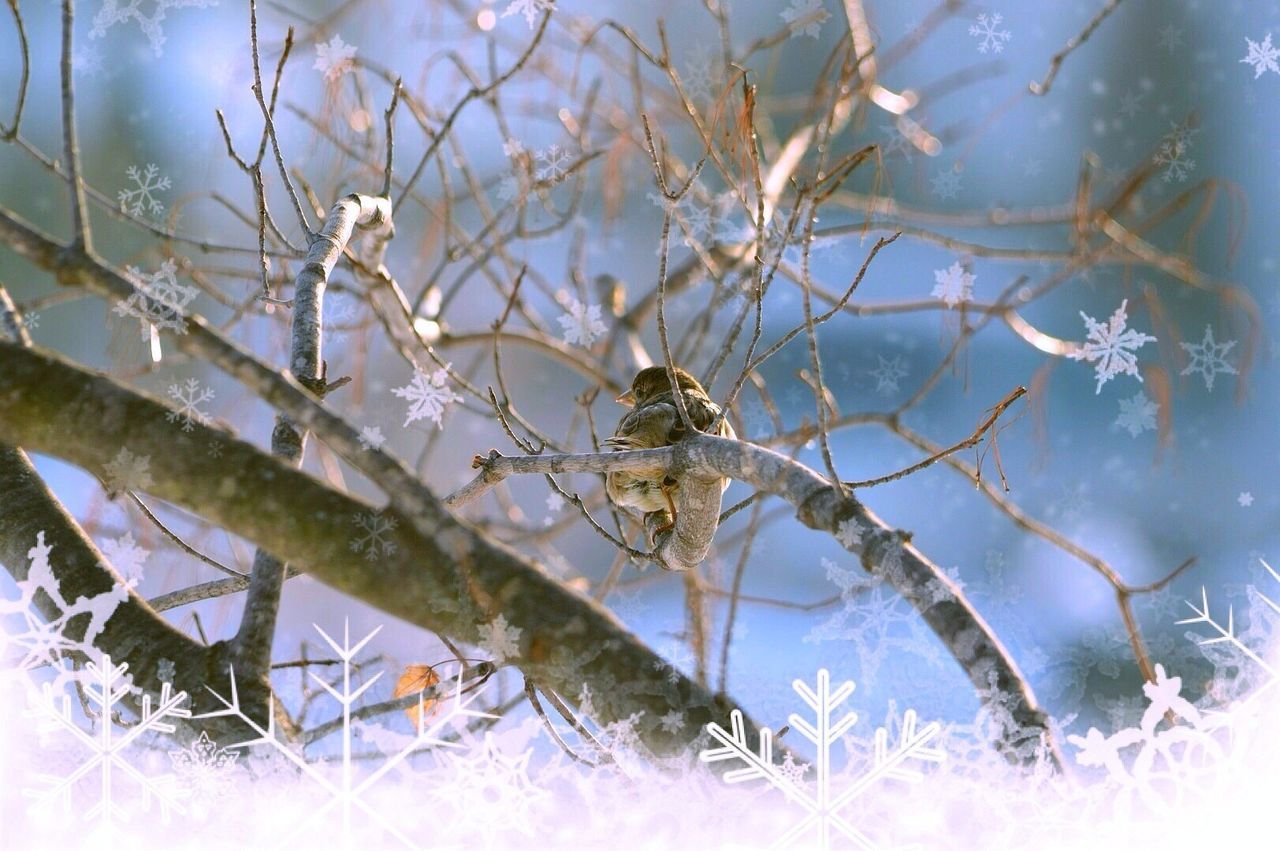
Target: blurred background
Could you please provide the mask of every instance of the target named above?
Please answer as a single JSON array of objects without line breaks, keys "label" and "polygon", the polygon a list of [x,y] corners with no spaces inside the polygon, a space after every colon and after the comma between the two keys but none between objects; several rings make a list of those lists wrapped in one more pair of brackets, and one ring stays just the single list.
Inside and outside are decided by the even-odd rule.
[{"label": "blurred background", "polygon": [[[1198,561],[1167,588],[1134,601],[1151,654],[1203,696],[1214,670],[1176,623],[1205,585],[1215,606],[1242,606],[1246,585],[1270,581],[1259,559],[1277,557],[1276,374],[1272,333],[1280,308],[1275,282],[1280,75],[1240,62],[1280,21],[1280,2],[1128,0],[1065,62],[1046,97],[1027,94],[1055,53],[1099,11],[1100,1],[960,4],[909,51],[901,43],[938,8],[931,0],[867,1],[878,52],[899,51],[880,73],[886,87],[922,93],[917,119],[942,143],[933,157],[907,143],[884,111],[868,110],[831,142],[835,157],[877,143],[884,163],[859,170],[846,189],[891,197],[928,231],[1000,250],[998,257],[905,234],[873,263],[853,302],[871,306],[929,299],[936,273],[959,261],[974,277],[974,299],[989,302],[1021,275],[1032,287],[1064,269],[1067,225],[972,225],[1071,204],[1086,154],[1096,157],[1096,192],[1103,197],[1163,148],[1176,154],[1142,184],[1140,207],[1147,214],[1205,181],[1187,206],[1145,237],[1166,251],[1185,252],[1210,279],[1239,290],[1199,291],[1148,265],[1089,267],[1025,307],[1023,318],[1053,338],[1084,341],[1082,313],[1104,322],[1127,298],[1129,326],[1159,339],[1138,352],[1141,365],[1164,368],[1169,392],[1121,374],[1097,390],[1093,366],[1040,352],[999,322],[984,329],[903,423],[944,446],[967,437],[989,408],[1020,384],[1033,391],[1002,420],[1000,459],[1016,506],[1107,561],[1132,585],[1155,582],[1192,556]],[[582,153],[567,129],[597,79],[602,105],[591,136],[602,155],[550,191],[554,210],[576,209],[563,224],[541,203],[527,205],[526,233],[505,245],[511,259],[538,271],[552,292],[526,286],[527,303],[556,331],[575,269],[598,305],[597,276],[614,276],[636,300],[657,281],[661,216],[648,157],[609,124],[634,122],[628,69],[577,43],[596,22],[613,18],[656,51],[662,18],[672,61],[696,103],[709,108],[722,81],[716,20],[699,2],[560,2],[534,61],[501,91],[505,123],[478,102],[458,114],[453,167],[425,169],[416,192],[435,200],[477,178],[493,205],[510,199],[514,139],[540,169],[554,166],[551,145]],[[169,9],[160,44],[128,21],[92,36],[97,3],[81,4],[77,33],[78,120],[87,181],[110,198],[152,179],[167,181],[139,217],[198,240],[256,246],[251,181],[228,159],[214,110],[222,110],[239,151],[254,152],[262,122],[253,94],[245,3]],[[325,208],[346,191],[377,192],[381,159],[381,114],[390,96],[383,70],[402,77],[439,122],[470,87],[447,55],[454,52],[486,79],[511,63],[532,37],[524,16],[497,2],[266,3],[259,11],[264,71],[275,64],[288,25],[300,33],[283,80],[277,124],[286,161]],[[1014,525],[966,477],[941,464],[859,495],[958,581],[1009,647],[1050,712],[1071,731],[1137,721],[1141,680],[1110,584],[1079,560]],[[724,685],[761,723],[780,725],[795,702],[788,683],[824,667],[857,683],[862,726],[876,723],[891,700],[941,720],[968,720],[978,705],[962,672],[909,606],[886,587],[866,585],[859,565],[829,537],[802,528],[782,504],[770,500],[746,565]],[[473,453],[514,448],[492,420],[452,406],[439,432],[429,420],[403,426],[407,403],[391,394],[413,375],[387,342],[348,271],[340,269],[326,305],[329,373],[355,378],[328,403],[361,427],[379,427],[393,453],[415,464],[441,495],[470,479]],[[255,444],[268,444],[272,413],[225,376],[166,348],[157,365],[135,322],[88,295],[62,292],[48,276],[0,247],[0,277],[30,318],[36,343],[156,393],[193,377],[215,392],[202,408]],[[892,410],[913,395],[949,352],[958,327],[954,310],[841,314],[818,331],[826,379],[842,414]],[[748,60],[766,152],[797,125],[846,25],[839,3],[730,3],[733,49],[782,33]],[[491,384],[488,344],[450,344],[450,335],[488,332],[504,301],[462,258],[443,265],[440,207],[405,203],[386,263],[413,300],[433,281],[461,286],[443,314],[442,356]],[[152,272],[178,253],[199,267],[235,266],[192,304],[265,359],[284,366],[285,327],[259,303],[241,314],[257,285],[252,256],[206,257],[190,245],[170,247],[134,224],[96,216],[96,247],[110,261]],[[501,531],[560,575],[597,590],[615,561],[613,550],[534,478],[510,483],[510,505],[470,509],[472,519],[502,515]],[[213,577],[80,470],[39,457],[48,482],[100,543],[130,533],[149,552],[139,590],[150,598]],[[276,653],[283,660],[348,616],[355,635],[386,623],[375,645],[391,666],[448,659],[438,640],[300,576],[287,585]],[[674,665],[693,672],[681,578],[628,563],[603,602]],[[591,381],[534,352],[509,350],[504,365],[513,403],[544,432],[563,438]],[[56,5],[23,4],[34,67],[22,133],[33,147],[59,158]],[[881,231],[857,226],[892,219],[834,205],[822,211],[810,260],[815,281],[842,293]],[[0,146],[0,203],[52,234],[67,234],[65,190],[33,157],[13,144]],[[923,453],[878,425],[837,430],[830,445],[844,479],[874,478],[917,461]],[[763,368],[784,434],[815,418],[803,335]],[[654,130],[690,166],[702,146],[670,107],[670,81],[643,67]],[[247,569],[253,548],[170,508],[161,516],[199,550]],[[181,628],[223,638],[237,626],[239,595],[167,611]],[[765,345],[802,321],[800,288],[780,275],[764,303]],[[726,522],[705,570],[711,588],[729,588],[750,511]],[[1200,343],[1207,325],[1218,343],[1236,341],[1210,391],[1178,343]],[[735,413],[745,438],[770,443],[780,430],[749,387]],[[0,23],[0,107],[8,114],[19,70],[10,20]],[[704,282],[668,306],[676,339],[717,294]],[[405,178],[429,141],[401,111],[396,174]],[[711,594],[711,681],[718,686],[727,599]],[[316,65],[335,36],[356,49],[350,66],[330,79]],[[708,199],[725,190],[708,168],[700,185],[712,232],[730,233],[743,217],[718,219]],[[592,407],[598,430],[609,432],[622,412],[603,391]],[[285,233],[300,234],[274,173],[271,206]],[[1159,422],[1121,417],[1140,390],[1159,406]],[[741,339],[712,393],[722,398],[745,352]],[[728,330],[735,305],[714,312],[712,339]],[[474,205],[458,204],[457,220],[470,229],[481,219]],[[567,491],[598,491],[597,477],[567,479]],[[670,245],[673,266],[692,253],[679,234]],[[818,446],[808,443],[796,457],[822,470]],[[598,37],[617,56],[631,56],[611,30]],[[641,335],[654,357],[660,352],[652,320]],[[520,678],[499,677],[497,695],[516,693]],[[591,449],[580,421],[569,446]],[[615,361],[609,374],[623,386],[632,377]],[[970,29],[999,17],[993,38]],[[750,494],[735,483],[725,506]],[[313,451],[307,469],[326,474]]]}]

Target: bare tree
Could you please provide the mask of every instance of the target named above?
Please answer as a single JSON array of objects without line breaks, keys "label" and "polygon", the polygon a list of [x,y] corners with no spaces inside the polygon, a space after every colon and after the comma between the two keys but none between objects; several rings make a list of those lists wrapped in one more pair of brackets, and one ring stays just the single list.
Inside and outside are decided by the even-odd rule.
[{"label": "bare tree", "polygon": [[[1183,247],[1194,239],[1222,186],[1205,180],[1152,210],[1142,192],[1161,167],[1159,144],[1110,190],[1101,189],[1097,162],[1085,156],[1074,196],[1034,208],[942,213],[901,204],[883,182],[886,152],[862,133],[871,118],[892,125],[899,154],[934,154],[959,131],[930,127],[929,106],[994,71],[988,64],[917,89],[891,90],[882,77],[964,4],[945,0],[898,44],[878,45],[861,0],[846,0],[843,38],[817,68],[804,102],[769,112],[752,66],[780,45],[796,22],[735,49],[724,4],[703,3],[721,36],[703,80],[686,79],[673,60],[661,20],[655,43],[615,20],[584,27],[548,8],[532,20],[527,39],[484,34],[467,3],[448,3],[448,13],[489,48],[487,68],[443,48],[435,57],[463,86],[451,101],[365,56],[335,58],[322,108],[288,104],[282,83],[296,43],[322,42],[361,4],[352,2],[274,43],[260,38],[257,4],[249,4],[253,89],[262,129],[247,145],[217,116],[227,155],[245,177],[241,193],[209,192],[231,223],[223,240],[200,240],[115,203],[85,171],[76,130],[72,0],[63,0],[60,60],[63,152],[52,156],[22,134],[32,50],[17,0],[9,2],[22,64],[13,119],[0,135],[69,192],[70,230],[53,235],[0,206],[0,243],[75,295],[93,295],[140,324],[153,358],[103,374],[33,344],[21,325],[24,308],[5,296],[0,359],[0,559],[19,580],[38,531],[50,536],[65,597],[103,593],[122,579],[32,468],[27,452],[60,458],[100,478],[104,496],[128,502],[138,523],[169,533],[162,515],[181,509],[258,546],[248,571],[223,565],[174,534],[176,548],[226,575],[146,601],[132,591],[95,643],[131,663],[142,689],[158,689],[157,660],[169,658],[198,710],[212,708],[204,685],[224,686],[231,668],[257,718],[268,712],[282,584],[300,572],[437,635],[450,646],[481,643],[498,627],[518,636],[499,666],[518,669],[537,708],[539,691],[566,713],[586,685],[600,725],[644,711],[636,731],[655,755],[678,754],[689,742],[658,722],[675,709],[694,731],[727,714],[727,651],[750,551],[777,515],[830,535],[912,604],[948,649],[998,723],[996,746],[1015,762],[1059,759],[1047,717],[1008,651],[957,585],[902,531],[873,513],[873,487],[943,463],[1023,530],[1056,546],[1109,582],[1143,676],[1154,677],[1131,600],[1172,580],[1137,587],[1088,547],[1027,514],[1010,496],[996,439],[1029,394],[1023,386],[975,404],[973,432],[928,437],[903,422],[954,370],[977,335],[1006,329],[1052,362],[1084,353],[1079,344],[1047,335],[1025,317],[1026,306],[1095,266],[1159,269],[1181,286],[1210,292],[1257,324],[1248,296],[1201,271]],[[845,321],[928,311],[949,317],[950,349],[905,401],[889,410],[851,410],[830,388],[818,339]],[[637,369],[655,364],[695,371],[739,428],[747,398],[776,423],[773,437],[735,440],[695,432],[663,449],[602,453],[597,393],[621,393]],[[467,466],[435,455],[434,433],[414,462],[396,456],[342,408],[379,365],[369,342],[375,339],[412,371],[410,419],[457,417],[500,428],[512,449],[475,448],[474,480],[449,494],[430,473]],[[880,257],[919,242],[943,245],[969,258],[1044,262],[1043,278],[1014,277],[993,301],[973,300],[958,263],[954,291],[889,303],[858,303],[857,288]],[[638,563],[682,574],[695,675],[678,673],[628,631],[603,602]],[[626,169],[643,173],[663,214],[653,286],[626,284],[627,269],[587,273],[585,205],[616,219],[626,200]],[[145,377],[178,357],[215,368],[276,412],[268,449],[256,445],[267,425],[244,416],[235,430],[141,392]],[[602,473],[657,467],[681,483],[674,528],[656,533],[606,501]],[[860,482],[842,477],[831,434],[855,427],[883,428],[917,452],[920,460]],[[513,350],[581,386],[567,430],[555,435],[529,411],[531,399],[509,376]],[[812,412],[801,427],[784,429],[762,368],[795,339],[805,343]],[[525,81],[558,93],[564,143],[534,154],[515,142],[514,113]],[[160,612],[245,591],[238,630],[208,644],[175,629]],[[534,473],[575,512],[545,528],[519,520],[509,484]],[[589,526],[614,556],[608,573],[545,570],[571,532]],[[360,336],[362,354],[337,362],[325,358],[328,290],[357,302],[366,318],[342,330]],[[151,244],[147,256],[174,260],[154,275],[120,267],[127,260],[94,240],[95,225],[112,219]],[[1050,225],[1065,236],[1055,248],[1005,248],[946,235],[963,228],[1025,229]],[[867,247],[856,272],[825,283],[810,268],[816,242],[848,241]],[[292,168],[279,131],[285,121],[307,131],[336,164],[330,175]],[[515,247],[554,233],[569,239],[563,288]],[[764,319],[764,297],[776,287],[798,292],[804,321],[773,339]],[[461,142],[458,126],[489,119],[508,158],[496,173]],[[1120,3],[1116,0],[1062,50],[1027,94],[1047,94],[1059,67]],[[718,482],[724,476],[749,486],[752,495],[725,510]],[[304,743],[320,736],[274,704],[282,730]],[[703,564],[714,551],[737,564],[727,588]],[[391,249],[417,237],[424,268],[407,277],[408,258]],[[352,551],[352,527],[375,523],[374,550]],[[565,309],[563,338],[537,310],[549,299]],[[121,478],[119,454],[148,460],[145,477]],[[1166,366],[1144,365],[1149,386],[1168,396]],[[465,327],[478,304],[496,304],[489,327]],[[820,447],[820,470],[795,460],[808,441]],[[1190,207],[1202,212],[1171,237],[1170,222]],[[456,650],[457,660],[479,679],[493,672]],[[746,509],[750,520],[732,536],[720,524]],[[711,657],[715,629],[725,631],[717,678]],[[728,601],[717,623],[709,598]]]}]

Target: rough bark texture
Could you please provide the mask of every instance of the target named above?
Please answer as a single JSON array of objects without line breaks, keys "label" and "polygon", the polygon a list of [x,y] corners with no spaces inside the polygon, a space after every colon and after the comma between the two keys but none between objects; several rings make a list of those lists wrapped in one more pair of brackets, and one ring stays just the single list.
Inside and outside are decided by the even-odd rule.
[{"label": "rough bark texture", "polygon": [[[646,745],[659,755],[678,753],[689,738],[662,730],[658,718],[674,709],[684,712],[687,732],[726,718],[731,704],[671,669],[598,603],[568,587],[519,554],[485,538],[441,511],[441,522],[425,535],[402,515],[389,535],[396,551],[371,561],[349,549],[357,518],[375,508],[340,493],[219,429],[198,426],[186,433],[165,420],[167,407],[46,353],[0,341],[0,439],[73,462],[99,476],[122,445],[150,457],[151,494],[188,509],[274,553],[328,585],[410,622],[465,642],[482,642],[487,620],[499,613],[520,630],[518,655],[510,660],[541,685],[574,699],[583,685],[591,687],[597,722],[604,724],[642,711],[637,729]],[[224,445],[221,458],[210,458],[204,448],[215,437]]]}]

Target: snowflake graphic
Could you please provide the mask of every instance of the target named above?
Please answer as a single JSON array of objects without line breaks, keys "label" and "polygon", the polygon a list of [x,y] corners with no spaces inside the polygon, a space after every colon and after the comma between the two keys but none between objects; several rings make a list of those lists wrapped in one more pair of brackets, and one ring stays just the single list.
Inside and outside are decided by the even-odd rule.
[{"label": "snowflake graphic", "polygon": [[1011,38],[1011,32],[999,29],[1003,21],[1002,14],[997,13],[992,15],[979,14],[976,23],[969,26],[969,35],[976,37],[981,37],[981,41],[978,46],[978,52],[985,54],[989,52],[996,53],[1002,52],[1006,44]]},{"label": "snowflake graphic", "polygon": [[163,216],[164,204],[156,197],[156,193],[170,188],[171,182],[169,176],[160,176],[157,165],[149,164],[141,172],[137,166],[129,166],[126,170],[126,176],[135,186],[131,189],[120,189],[117,195],[121,210],[136,216],[140,216],[147,212],[156,217]]},{"label": "snowflake graphic", "polygon": [[[1203,714],[1180,694],[1181,677],[1167,677],[1163,664],[1156,664],[1156,681],[1144,683],[1143,690],[1149,702],[1138,727],[1123,729],[1107,737],[1092,726],[1085,736],[1069,735],[1067,740],[1079,749],[1075,756],[1078,764],[1105,769],[1108,783],[1116,787],[1116,805],[1120,812],[1128,814],[1137,803],[1153,812],[1166,815],[1174,812],[1186,796],[1211,781],[1216,773],[1212,768],[1224,760],[1224,752],[1213,732],[1220,726],[1214,718]],[[1184,723],[1168,725],[1166,713],[1174,714]],[[1168,726],[1160,730],[1163,721]]]},{"label": "snowflake graphic", "polygon": [[[341,824],[341,836],[347,847],[374,823],[408,848],[419,848],[423,845],[402,830],[403,819],[383,813],[368,800],[372,789],[416,752],[426,748],[460,746],[444,737],[470,719],[490,718],[494,716],[468,708],[483,691],[477,688],[465,696],[463,674],[461,670],[448,699],[440,698],[437,705],[449,708],[432,712],[425,705],[426,695],[419,695],[414,735],[374,767],[365,768],[373,761],[353,758],[352,745],[356,737],[356,702],[382,677],[382,671],[353,688],[354,659],[381,630],[380,626],[352,645],[348,623],[344,625],[344,641],[340,644],[317,625],[312,624],[342,664],[341,687],[336,687],[312,672],[309,676],[342,708],[341,729],[341,761],[309,761],[290,743],[276,736],[274,713],[269,713],[265,729],[241,707],[233,670],[230,697],[209,689],[222,708],[196,716],[196,720],[234,716],[250,728],[257,737],[226,746],[227,750],[246,751],[254,746],[269,749],[273,757],[293,766],[299,775],[327,795],[325,803],[305,810],[305,817],[293,826],[290,834],[277,837],[271,847],[299,847],[300,837],[308,832],[331,839],[334,820]],[[365,732],[378,729],[374,725],[364,724]]]},{"label": "snowflake graphic", "polygon": [[172,384],[168,387],[167,394],[178,406],[177,410],[169,411],[165,418],[172,423],[181,421],[183,432],[191,432],[196,424],[209,425],[210,417],[200,409],[199,405],[213,398],[215,392],[209,388],[202,388],[201,382],[193,377],[180,384]]},{"label": "snowflake graphic", "polygon": [[73,49],[72,58],[72,68],[80,75],[96,78],[103,68],[103,54],[96,44],[79,44]]},{"label": "snowflake graphic", "polygon": [[1066,356],[1072,359],[1096,363],[1095,372],[1097,380],[1096,393],[1100,393],[1103,385],[1116,375],[1123,374],[1135,377],[1141,382],[1142,378],[1137,368],[1136,350],[1147,343],[1156,341],[1155,337],[1127,328],[1127,299],[1121,303],[1106,325],[1081,312],[1080,314],[1086,325],[1088,337],[1087,342],[1078,346]]},{"label": "snowflake graphic", "polygon": [[429,376],[420,369],[416,370],[409,384],[392,390],[393,395],[410,400],[410,407],[404,423],[405,427],[416,420],[431,419],[439,429],[443,427],[442,418],[446,407],[452,403],[463,401],[461,396],[447,386],[448,370],[451,364],[436,370]]},{"label": "snowflake graphic", "polygon": [[1185,182],[1195,168],[1196,162],[1188,156],[1192,138],[1199,132],[1198,128],[1174,124],[1171,132],[1163,138],[1153,155],[1153,162],[1157,165],[1166,166],[1161,178],[1166,183],[1175,180]]},{"label": "snowflake graphic", "polygon": [[482,745],[467,756],[450,753],[444,754],[452,769],[452,781],[436,787],[436,794],[456,810],[457,817],[449,820],[451,827],[471,845],[482,839],[481,847],[490,848],[501,838],[514,830],[533,837],[532,818],[536,805],[548,794],[534,785],[528,772],[532,749],[526,749],[517,756],[507,756],[492,732],[485,732]]},{"label": "snowflake graphic", "polygon": [[949,308],[953,308],[958,304],[972,299],[972,288],[977,276],[966,271],[957,260],[948,269],[941,269],[934,272],[936,284],[931,293],[933,297],[942,299]]},{"label": "snowflake graphic", "polygon": [[494,662],[501,664],[506,660],[518,656],[519,652],[519,640],[523,629],[509,624],[504,615],[500,614],[495,618],[481,627],[482,638],[479,645],[492,655]]},{"label": "snowflake graphic", "polygon": [[112,311],[121,316],[133,316],[141,322],[140,336],[144,341],[150,338],[152,328],[169,330],[179,334],[186,334],[185,310],[198,294],[195,288],[179,284],[176,278],[176,263],[172,258],[163,262],[160,270],[150,275],[145,275],[136,267],[126,267],[127,275],[135,287],[135,291],[126,299],[117,302]]},{"label": "snowflake graphic", "polygon": [[151,0],[151,14],[145,13],[142,7],[147,4],[147,0],[103,0],[103,4],[95,16],[89,38],[103,37],[107,30],[120,23],[136,22],[141,32],[147,37],[155,57],[160,57],[163,53],[162,47],[166,40],[162,25],[170,10],[186,8],[206,8],[216,5],[216,0]]},{"label": "snowflake graphic", "polygon": [[684,71],[681,75],[681,81],[686,95],[693,101],[703,103],[710,100],[713,87],[717,86],[718,82],[714,61],[711,51],[705,43],[698,43],[688,55]]},{"label": "snowflake graphic", "polygon": [[388,536],[397,526],[397,521],[393,518],[385,517],[380,511],[360,512],[352,521],[358,528],[358,534],[350,542],[350,549],[357,553],[363,553],[367,561],[375,561],[378,557],[393,555],[397,550],[397,546]]},{"label": "snowflake graphic", "polygon": [[606,332],[607,327],[601,320],[601,305],[584,305],[575,298],[568,298],[566,306],[566,312],[557,319],[562,327],[565,342],[590,347],[595,340]]},{"label": "snowflake graphic", "polygon": [[233,768],[240,753],[228,748],[219,748],[203,730],[198,740],[187,748],[169,752],[178,784],[183,789],[190,800],[193,812],[197,817],[202,818],[212,811],[213,807],[233,794],[235,790]]},{"label": "snowflake graphic", "polygon": [[105,483],[109,493],[113,496],[124,491],[133,490],[147,490],[154,484],[149,471],[150,455],[136,456],[126,448],[122,447],[111,461],[104,465]]},{"label": "snowflake graphic", "polygon": [[823,8],[822,0],[791,0],[791,6],[778,14],[788,23],[792,39],[806,34],[816,40],[819,36],[821,27],[830,17],[830,13]]},{"label": "snowflake graphic", "polygon": [[1280,74],[1280,64],[1276,63],[1280,55],[1280,51],[1272,45],[1272,34],[1268,33],[1260,44],[1246,37],[1248,51],[1247,56],[1239,61],[1252,66],[1255,73],[1255,79],[1261,77],[1263,73],[1269,71]]},{"label": "snowflake graphic", "polygon": [[357,51],[357,47],[346,44],[340,36],[336,34],[326,43],[322,42],[315,45],[317,55],[312,69],[321,71],[327,81],[331,83],[337,81],[341,76],[354,67],[353,59]]},{"label": "snowflake graphic", "polygon": [[953,168],[947,168],[938,172],[931,178],[932,192],[937,197],[944,200],[957,198],[960,188],[961,178],[960,173]]},{"label": "snowflake graphic", "polygon": [[502,12],[501,18],[520,13],[525,19],[531,31],[540,13],[552,11],[555,7],[554,0],[513,0]]},{"label": "snowflake graphic", "polygon": [[852,550],[861,543],[863,533],[867,530],[854,518],[849,518],[842,521],[837,525],[836,538],[846,549]]},{"label": "snowflake graphic", "polygon": [[720,745],[700,751],[703,762],[741,761],[744,767],[725,772],[724,780],[731,784],[763,779],[803,811],[803,816],[773,843],[773,847],[787,847],[817,828],[818,848],[829,850],[833,831],[843,835],[865,850],[878,847],[870,837],[839,813],[880,781],[893,780],[917,783],[923,779],[922,773],[911,765],[915,762],[943,762],[946,754],[930,745],[942,728],[935,722],[918,729],[915,710],[906,710],[896,744],[891,747],[887,728],[876,729],[873,764],[856,782],[839,792],[832,790],[831,749],[857,722],[857,714],[849,710],[836,720],[835,714],[854,691],[855,683],[847,680],[832,692],[829,671],[820,668],[817,675],[816,690],[803,680],[793,680],[793,690],[814,713],[813,721],[794,713],[787,719],[791,727],[817,747],[816,776],[814,784],[805,784],[802,778],[806,767],[773,761],[773,732],[768,728],[761,728],[758,751],[753,751],[747,742],[742,712],[736,709],[730,713],[731,731],[712,721],[705,729]]},{"label": "snowflake graphic", "polygon": [[[0,638],[6,651],[5,668],[24,672],[46,667],[56,674],[51,686],[60,691],[65,683],[83,680],[82,673],[68,668],[63,661],[73,653],[92,659],[99,655],[93,645],[120,604],[127,600],[131,583],[115,585],[109,590],[93,596],[80,596],[69,602],[63,595],[49,560],[53,548],[45,543],[45,531],[37,533],[35,545],[26,553],[31,562],[26,578],[15,583],[18,593],[17,600],[0,599],[0,617],[9,616],[21,619],[21,625],[7,630],[0,629]],[[36,606],[37,597],[51,601],[58,615],[43,621]],[[74,620],[84,628],[78,639],[69,637],[67,626]]]},{"label": "snowflake graphic", "polygon": [[541,151],[536,154],[537,161],[543,163],[542,167],[537,170],[536,175],[538,180],[554,184],[563,178],[571,159],[568,152],[556,144],[552,144],[545,151]]},{"label": "snowflake graphic", "polygon": [[[1204,624],[1216,633],[1215,637],[1204,639],[1199,642],[1201,647],[1222,645],[1231,649],[1236,655],[1253,663],[1265,676],[1264,684],[1251,695],[1250,700],[1256,700],[1264,693],[1280,682],[1280,672],[1237,633],[1234,615],[1234,607],[1229,607],[1227,622],[1223,624],[1211,615],[1206,589],[1202,586],[1202,595],[1199,607],[1190,601],[1185,602],[1195,616],[1175,622],[1179,625]],[[1280,617],[1280,604],[1251,584],[1247,590],[1255,612],[1253,621],[1259,621],[1264,613]],[[1280,575],[1265,559],[1258,559],[1260,563],[1277,585],[1280,585]]]},{"label": "snowflake graphic", "polygon": [[143,564],[150,554],[149,550],[136,545],[135,541],[131,532],[126,532],[123,536],[104,542],[101,548],[108,561],[125,579],[134,582],[141,580],[143,573]]},{"label": "snowflake graphic", "polygon": [[1160,37],[1158,42],[1159,46],[1163,47],[1171,54],[1183,45],[1182,31],[1171,23],[1161,30]]},{"label": "snowflake graphic", "polygon": [[1201,342],[1197,344],[1182,343],[1178,344],[1191,356],[1191,363],[1179,373],[1184,376],[1197,372],[1203,377],[1208,391],[1212,392],[1217,374],[1238,374],[1236,369],[1226,361],[1226,356],[1237,343],[1233,340],[1218,344],[1214,339],[1211,325],[1206,325],[1205,333]]},{"label": "snowflake graphic", "polygon": [[359,438],[359,443],[362,449],[367,450],[381,450],[385,443],[386,439],[379,426],[363,426]]},{"label": "snowflake graphic", "polygon": [[110,824],[130,817],[118,795],[120,778],[131,780],[141,791],[145,806],[154,798],[160,804],[162,820],[168,822],[171,810],[186,813],[181,803],[185,795],[172,774],[148,776],[126,759],[126,749],[146,733],[173,733],[176,728],[170,719],[191,718],[191,711],[181,705],[188,699],[185,691],[174,692],[166,681],[153,710],[152,695],[143,694],[140,718],[119,734],[112,719],[122,708],[121,701],[135,690],[126,674],[129,665],[112,663],[110,656],[103,656],[100,663],[91,660],[85,664],[85,676],[77,686],[82,697],[97,709],[99,729],[95,732],[81,729],[72,719],[70,695],[46,682],[30,714],[39,719],[41,732],[60,731],[74,739],[90,755],[68,776],[40,773],[35,778],[44,788],[26,790],[42,807],[59,801],[64,811],[70,811],[73,790],[82,778],[97,773],[99,798],[85,813],[85,820],[101,819]]},{"label": "snowflake graphic", "polygon": [[1156,416],[1159,410],[1159,405],[1148,398],[1144,391],[1140,391],[1131,398],[1119,400],[1120,413],[1115,421],[1115,425],[1128,431],[1135,438],[1145,431],[1156,429]]},{"label": "snowflake graphic", "polygon": [[876,391],[884,395],[888,395],[898,392],[899,388],[898,381],[909,373],[902,356],[896,355],[891,359],[887,359],[882,356],[876,355],[879,363],[877,368],[868,372],[877,382]]}]

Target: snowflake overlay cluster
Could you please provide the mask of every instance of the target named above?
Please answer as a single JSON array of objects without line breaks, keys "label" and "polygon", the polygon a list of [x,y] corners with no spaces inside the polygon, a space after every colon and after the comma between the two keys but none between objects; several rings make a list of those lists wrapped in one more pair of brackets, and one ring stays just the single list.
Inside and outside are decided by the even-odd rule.
[{"label": "snowflake overlay cluster", "polygon": [[[161,26],[170,10],[185,8],[206,8],[217,5],[217,0],[104,0],[93,20],[92,28],[89,35],[90,39],[103,37],[107,30],[121,23],[136,22],[141,32],[147,37],[155,57],[160,57],[163,53],[162,47],[167,38]],[[143,11],[144,5],[150,5],[150,14]]]}]

